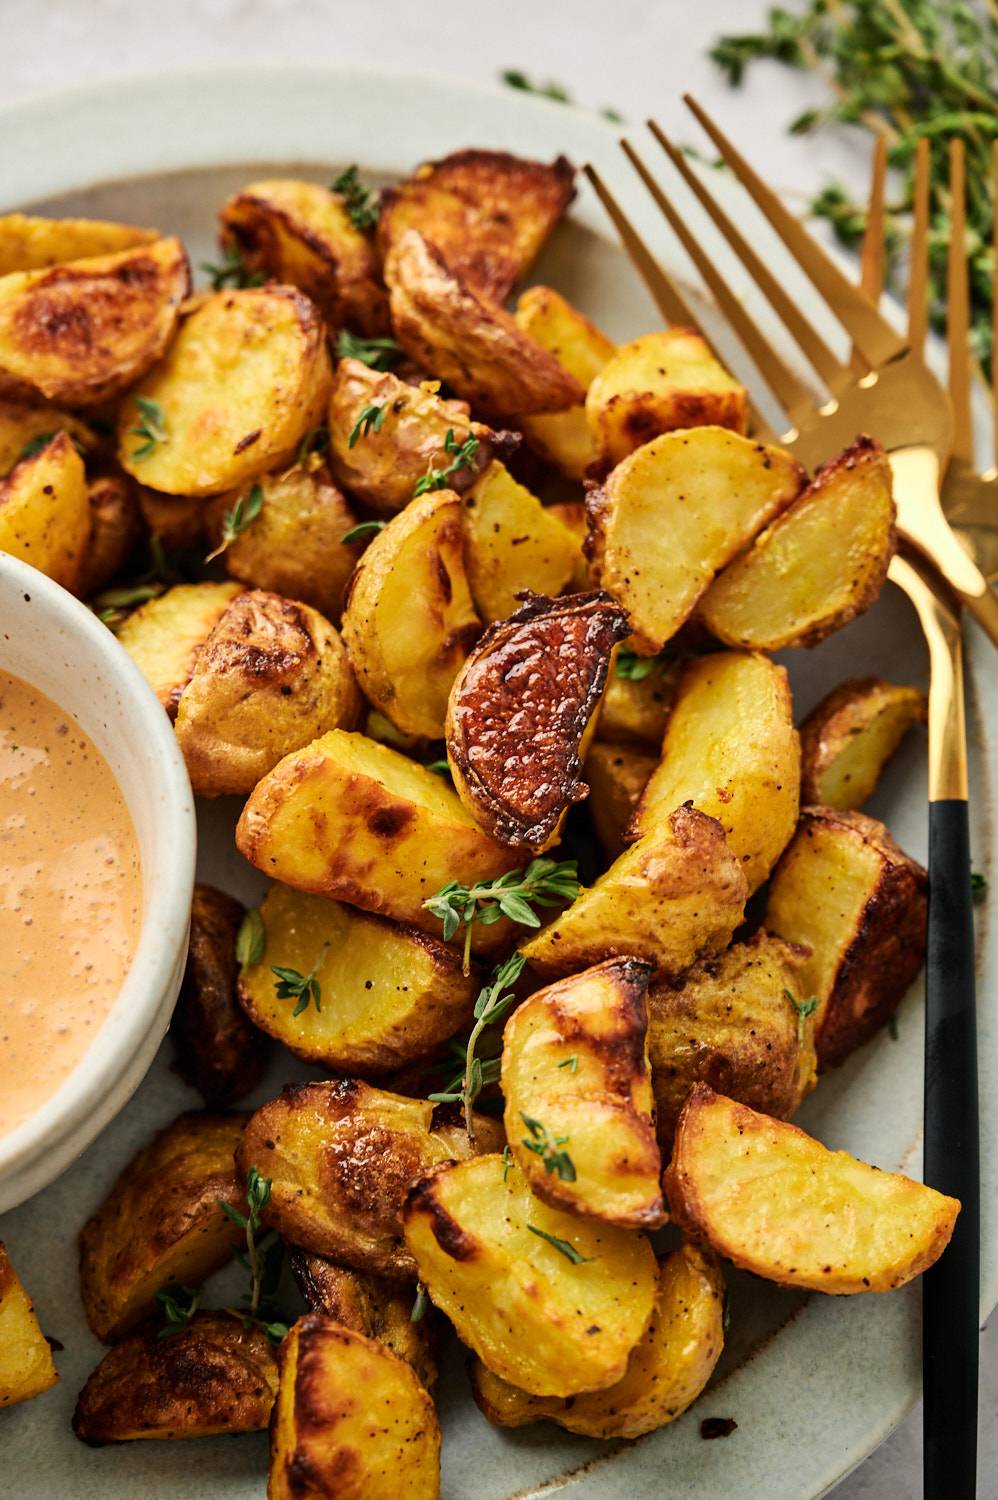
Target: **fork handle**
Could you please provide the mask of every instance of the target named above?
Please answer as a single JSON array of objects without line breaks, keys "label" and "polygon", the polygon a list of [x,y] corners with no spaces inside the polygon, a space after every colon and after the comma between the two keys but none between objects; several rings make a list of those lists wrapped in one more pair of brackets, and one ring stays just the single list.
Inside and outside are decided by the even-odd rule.
[{"label": "fork handle", "polygon": [[950,1246],[923,1278],[924,1500],[971,1500],[976,1492],[979,1327],[979,1149],[973,921],[967,801],[949,797],[929,803],[929,892],[926,994],[924,1182],[962,1201]]},{"label": "fork handle", "polygon": [[998,647],[998,596],[981,575],[985,585],[982,593],[968,593],[961,589],[959,595],[968,612],[985,632],[994,645]]}]

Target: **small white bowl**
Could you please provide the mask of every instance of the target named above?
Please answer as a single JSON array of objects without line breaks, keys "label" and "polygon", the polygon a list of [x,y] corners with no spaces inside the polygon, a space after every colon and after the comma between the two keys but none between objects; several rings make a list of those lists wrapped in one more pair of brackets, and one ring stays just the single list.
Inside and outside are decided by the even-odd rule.
[{"label": "small white bowl", "polygon": [[107,760],[122,790],[138,839],[143,887],[143,917],[137,951],[112,1010],[74,1071],[32,1117],[0,1139],[0,1212],[10,1209],[53,1181],[94,1139],[129,1099],[147,1071],[168,1025],[184,971],[196,848],[196,821],[190,782],[168,718],[142,675],[109,630],[82,603],[38,571],[0,553],[0,668],[36,686],[78,722]]}]

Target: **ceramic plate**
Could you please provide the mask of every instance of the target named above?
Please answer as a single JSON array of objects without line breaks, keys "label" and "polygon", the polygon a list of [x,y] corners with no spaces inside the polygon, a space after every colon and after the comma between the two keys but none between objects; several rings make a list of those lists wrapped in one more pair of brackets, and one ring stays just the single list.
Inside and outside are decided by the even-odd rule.
[{"label": "ceramic plate", "polygon": [[[35,100],[0,113],[0,209],[95,215],[152,224],[183,236],[195,262],[211,255],[214,215],[227,194],[254,176],[299,172],[328,182],[332,169],[356,161],[372,176],[404,173],[419,161],[471,144],[598,163],[617,183],[651,237],[662,233],[626,177],[613,130],[595,116],[528,96],[382,73],[281,68],[152,77]],[[728,1349],[709,1389],[687,1417],[639,1442],[599,1445],[543,1424],[511,1433],[490,1428],[471,1402],[459,1352],[445,1369],[439,1393],[444,1431],[444,1500],[518,1500],[565,1489],[576,1498],[683,1500],[815,1500],[879,1444],[916,1399],[919,1383],[919,1287],[886,1296],[808,1299],[735,1275]],[[191,1500],[260,1500],[265,1490],[265,1436],[182,1444],[138,1443],[93,1452],[77,1443],[68,1428],[77,1390],[102,1351],[85,1326],[76,1284],[76,1233],[133,1152],[159,1127],[198,1102],[171,1071],[168,1044],[129,1106],[74,1167],[38,1198],[0,1220],[0,1232],[31,1289],[45,1330],[66,1345],[58,1360],[62,1384],[41,1399],[0,1415],[3,1491],[26,1500]],[[824,1081],[799,1115],[801,1124],[827,1143],[887,1168],[919,1173],[922,1078],[922,993],[916,986],[900,1007],[897,1041],[885,1032]],[[612,335],[623,339],[661,323],[612,238],[598,204],[584,191],[536,268],[535,279],[557,285]],[[891,586],[868,614],[813,652],[786,652],[799,717],[839,679],[860,672],[925,685],[927,664],[915,617]],[[912,735],[870,804],[908,851],[924,860],[926,837],[924,741]],[[975,865],[986,870],[990,822],[985,746],[997,696],[980,638],[971,630],[971,723]],[[232,848],[233,804],[208,805],[201,816],[201,877],[255,899],[261,881]],[[983,1311],[998,1301],[998,1174],[994,1134],[984,1141]],[[982,1117],[991,1120],[998,1109],[998,1027],[992,1007],[981,1004]],[[699,1422],[706,1416],[734,1417],[738,1429],[723,1441],[702,1441]],[[303,1069],[276,1065],[255,1103]],[[984,951],[981,997],[993,989],[995,954]],[[675,266],[675,249],[662,241],[661,257]]]}]

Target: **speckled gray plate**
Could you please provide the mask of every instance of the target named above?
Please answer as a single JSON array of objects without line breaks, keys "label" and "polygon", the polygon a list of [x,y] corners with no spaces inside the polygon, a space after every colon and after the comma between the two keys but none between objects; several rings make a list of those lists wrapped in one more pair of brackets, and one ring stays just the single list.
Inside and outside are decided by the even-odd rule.
[{"label": "speckled gray plate", "polygon": [[[214,215],[226,194],[253,176],[294,168],[328,181],[330,168],[356,161],[373,173],[403,173],[418,161],[471,143],[595,162],[622,184],[630,206],[669,264],[676,255],[625,174],[611,129],[594,116],[522,95],[357,70],[258,68],[153,77],[31,101],[0,113],[0,211],[37,205],[44,212],[94,214],[156,225],[185,237],[194,261],[210,254]],[[919,1381],[919,1295],[917,1286],[899,1294],[841,1299],[793,1296],[747,1277],[734,1277],[730,1343],[712,1385],[689,1416],[638,1443],[598,1445],[544,1424],[509,1434],[490,1428],[472,1404],[457,1354],[441,1381],[445,1500],[516,1500],[567,1489],[577,1499],[815,1500],[881,1442],[916,1398]],[[37,1401],[0,1415],[0,1493],[35,1500],[260,1500],[265,1491],[266,1445],[263,1436],[182,1444],[139,1443],[93,1452],[76,1443],[68,1428],[76,1391],[102,1351],[85,1327],[75,1281],[75,1233],[130,1155],[159,1126],[197,1101],[172,1073],[166,1048],[134,1099],[83,1158],[38,1198],[0,1220],[0,1232],[33,1293],[45,1330],[62,1341],[60,1386]],[[917,986],[900,1007],[898,1041],[884,1034],[822,1083],[799,1118],[820,1139],[890,1169],[920,1170],[922,994]],[[600,209],[584,191],[534,273],[564,290],[615,337],[630,336],[660,323],[629,266],[610,240]],[[927,667],[921,638],[907,602],[889,586],[871,612],[814,652],[786,653],[799,715],[842,677],[863,671],[924,685]],[[924,743],[913,736],[887,774],[871,806],[912,854],[925,855]],[[985,746],[997,712],[993,659],[970,631],[975,865],[987,869],[990,822]],[[215,803],[201,818],[201,874],[247,898],[261,883],[231,847],[235,806]],[[994,949],[981,956],[981,1071],[983,1119],[998,1112],[998,1027],[993,1009]],[[998,1168],[993,1131],[984,1140],[983,1311],[998,1301]],[[735,1417],[738,1431],[724,1441],[702,1442],[699,1421],[707,1415]],[[258,1094],[261,1100],[301,1068],[281,1063]]]}]

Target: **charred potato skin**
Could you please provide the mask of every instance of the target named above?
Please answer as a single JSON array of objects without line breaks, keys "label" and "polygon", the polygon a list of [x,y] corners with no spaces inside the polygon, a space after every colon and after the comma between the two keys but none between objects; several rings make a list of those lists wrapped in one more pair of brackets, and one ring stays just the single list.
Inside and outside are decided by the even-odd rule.
[{"label": "charred potato skin", "polygon": [[551,842],[568,807],[587,796],[578,747],[604,692],[612,647],[627,633],[626,616],[606,593],[590,593],[557,600],[533,595],[510,618],[490,625],[466,661],[451,689],[446,724],[448,758],[457,791],[468,809],[490,836],[508,847],[539,851]]},{"label": "charred potato skin", "polygon": [[[802,766],[801,798],[806,804],[832,806],[840,810],[858,810],[872,793],[884,767],[912,724],[927,721],[926,697],[915,688],[899,686],[874,677],[846,680],[820,701],[800,726]],[[842,767],[847,758],[853,769],[845,772]],[[856,753],[866,757],[856,762]]]},{"label": "charred potato skin", "polygon": [[310,1311],[321,1313],[353,1331],[380,1342],[412,1366],[424,1387],[431,1389],[437,1378],[436,1358],[437,1330],[432,1310],[415,1323],[411,1317],[415,1288],[342,1266],[324,1257],[293,1249],[290,1256],[291,1268],[300,1291]]},{"label": "charred potato skin", "polygon": [[267,1040],[247,1019],[236,999],[238,968],[235,952],[236,940],[245,909],[236,899],[210,886],[196,885],[193,892],[190,939],[186,969],[170,1030],[177,1044],[180,1073],[201,1095],[208,1107],[218,1109],[232,1105],[252,1090],[262,1077],[268,1054]]},{"label": "charred potato skin", "polygon": [[39,1396],[54,1385],[59,1378],[54,1365],[51,1348],[41,1331],[33,1305],[11,1262],[5,1244],[0,1240],[0,1410]]},{"label": "charred potato skin", "polygon": [[80,1392],[73,1418],[73,1431],[82,1442],[94,1446],[136,1439],[180,1439],[266,1430],[277,1391],[277,1365],[270,1340],[259,1327],[244,1328],[238,1319],[227,1314],[199,1311],[179,1333],[162,1339],[153,1325],[126,1337],[107,1352]]},{"label": "charred potato skin", "polygon": [[156,1291],[168,1282],[197,1282],[227,1262],[243,1240],[243,1231],[224,1215],[218,1201],[242,1204],[244,1178],[237,1178],[233,1157],[246,1116],[190,1112],[180,1116],[128,1163],[99,1209],[83,1228],[80,1238],[81,1295],[90,1328],[105,1343],[118,1339],[151,1310]]}]

